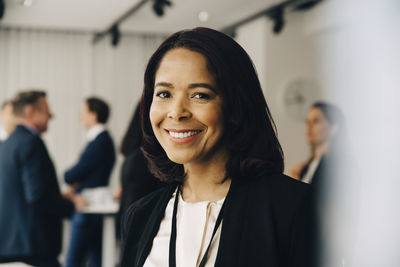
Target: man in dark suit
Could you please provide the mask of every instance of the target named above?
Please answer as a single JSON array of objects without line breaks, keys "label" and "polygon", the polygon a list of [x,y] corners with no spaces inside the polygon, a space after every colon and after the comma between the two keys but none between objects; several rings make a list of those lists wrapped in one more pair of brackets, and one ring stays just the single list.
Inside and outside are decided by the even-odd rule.
[{"label": "man in dark suit", "polygon": [[[104,101],[98,98],[90,97],[83,103],[81,114],[81,124],[87,131],[87,138],[88,142],[77,163],[65,173],[65,182],[73,186],[76,194],[85,190],[83,189],[107,186],[109,181],[110,175],[115,162],[115,151],[113,142],[110,135],[104,126],[109,116],[109,107]],[[73,215],[71,223],[72,228],[70,243],[66,261],[66,267],[70,267],[83,266],[86,259],[89,258],[91,266],[101,267],[101,258],[102,232],[103,220],[102,215],[88,214],[77,212]]]},{"label": "man in dark suit", "polygon": [[52,116],[47,103],[45,92],[39,91],[20,92],[13,101],[13,110],[17,123],[17,127],[7,140],[3,143],[0,152],[0,261],[22,261],[34,266],[43,267],[54,267],[59,266],[57,257],[61,249],[62,225],[62,218],[71,216],[74,210],[74,203],[78,209],[83,203],[83,198],[79,197],[69,200],[63,197],[60,192],[54,167],[40,134],[46,131],[48,123]]}]

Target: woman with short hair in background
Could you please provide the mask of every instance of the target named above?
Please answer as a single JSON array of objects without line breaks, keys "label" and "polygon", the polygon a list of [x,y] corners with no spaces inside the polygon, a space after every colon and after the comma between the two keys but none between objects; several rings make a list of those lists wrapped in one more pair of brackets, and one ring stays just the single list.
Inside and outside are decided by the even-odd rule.
[{"label": "woman with short hair in background", "polygon": [[311,156],[306,163],[300,163],[291,169],[289,175],[306,183],[312,184],[319,183],[323,176],[329,175],[329,169],[333,168],[328,165],[333,165],[338,160],[337,156],[341,154],[344,155],[346,147],[344,147],[345,130],[344,117],[340,109],[336,106],[332,104],[320,101],[313,104],[308,112],[306,120],[307,140],[310,146]]}]

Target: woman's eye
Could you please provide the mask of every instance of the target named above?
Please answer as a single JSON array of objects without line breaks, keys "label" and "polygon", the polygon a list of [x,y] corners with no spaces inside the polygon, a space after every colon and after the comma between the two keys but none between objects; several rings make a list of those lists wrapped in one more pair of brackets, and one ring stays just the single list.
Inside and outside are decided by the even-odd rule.
[{"label": "woman's eye", "polygon": [[195,93],[193,97],[196,99],[206,99],[204,100],[210,99],[210,96],[208,94],[202,93]]},{"label": "woman's eye", "polygon": [[156,94],[157,97],[162,98],[166,98],[170,97],[170,94],[167,92],[160,92]]}]

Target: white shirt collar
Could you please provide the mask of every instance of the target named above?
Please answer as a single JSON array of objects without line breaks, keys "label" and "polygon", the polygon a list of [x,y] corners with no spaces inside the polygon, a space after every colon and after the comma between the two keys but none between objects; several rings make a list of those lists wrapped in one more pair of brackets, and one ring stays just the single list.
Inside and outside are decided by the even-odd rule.
[{"label": "white shirt collar", "polygon": [[105,131],[105,126],[102,124],[96,124],[96,125],[90,128],[87,133],[87,140],[90,142],[94,140],[98,135],[104,131]]},{"label": "white shirt collar", "polygon": [[0,124],[0,141],[5,141],[7,139],[9,135],[8,134]]}]

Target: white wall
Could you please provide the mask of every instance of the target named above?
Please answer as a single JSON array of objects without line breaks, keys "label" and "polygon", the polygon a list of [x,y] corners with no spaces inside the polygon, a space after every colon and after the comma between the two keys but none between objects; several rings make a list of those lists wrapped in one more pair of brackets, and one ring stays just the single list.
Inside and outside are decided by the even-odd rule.
[{"label": "white wall", "polygon": [[[111,116],[107,126],[113,136],[118,156],[117,163],[113,171],[109,187],[114,188],[119,184],[120,168],[122,157],[119,153],[119,146],[130,121],[135,105],[139,101],[143,85],[144,70],[148,59],[164,38],[163,36],[123,35],[119,47],[112,47],[108,38],[93,46],[91,41],[93,36],[89,34],[54,32],[22,30],[1,30],[0,32],[0,102],[13,97],[18,91],[28,88],[37,88],[47,91],[49,105],[54,117],[49,123],[49,128],[44,137],[47,147],[55,165],[58,174],[59,184],[63,185],[63,172],[76,162],[85,144],[85,133],[79,123],[79,113],[84,98],[94,95],[101,97],[109,103],[111,108]],[[69,224],[65,223],[63,238],[63,250],[60,258],[64,259],[69,240]]]},{"label": "white wall", "polygon": [[[396,0],[338,0],[329,2],[312,12],[310,19],[310,28],[313,20],[321,22],[313,26],[314,30],[320,32],[319,37],[321,56],[321,70],[325,87],[331,97],[341,104],[346,111],[352,149],[355,163],[352,167],[357,170],[357,175],[349,177],[351,181],[338,178],[336,187],[340,189],[334,196],[338,202],[343,200],[345,204],[344,209],[350,210],[348,223],[352,225],[354,240],[342,242],[335,237],[343,234],[345,228],[337,218],[331,232],[332,253],[336,252],[340,246],[352,243],[352,257],[350,262],[352,266],[399,266],[398,248],[400,244],[399,226],[400,222],[399,195],[399,170],[400,132],[399,121],[400,107],[398,103],[400,98],[399,88],[400,80],[400,2]],[[350,194],[339,194],[346,191]]]},{"label": "white wall", "polygon": [[93,93],[107,99],[112,105],[112,112],[109,127],[113,135],[118,155],[119,155],[116,166],[115,165],[112,179],[109,184],[113,188],[119,184],[120,174],[120,167],[122,163],[122,157],[119,151],[121,142],[132,116],[136,105],[140,100],[143,88],[144,71],[148,60],[152,54],[164,39],[164,36],[147,35],[129,36],[122,36],[120,44],[116,47],[110,46],[110,40],[106,39],[99,43],[94,47],[93,78]]},{"label": "white wall", "polygon": [[245,49],[252,59],[256,67],[266,99],[277,127],[279,140],[280,140],[285,156],[286,171],[296,163],[307,160],[309,156],[309,149],[306,143],[304,117],[302,116],[292,117],[288,112],[289,107],[285,104],[284,97],[285,88],[291,82],[299,79],[312,83],[316,89],[316,93],[310,96],[301,109],[301,112],[304,114],[310,103],[322,97],[318,64],[318,54],[316,48],[316,37],[312,34],[307,32],[304,13],[289,13],[286,17],[286,24],[281,33],[276,36],[272,31],[273,24],[268,18],[264,17],[258,19],[243,26],[238,29],[236,39]]},{"label": "white wall", "polygon": [[[308,12],[286,14],[286,25],[281,34],[276,36],[271,33],[272,24],[265,17],[239,28],[238,40],[253,57],[264,87],[264,92],[278,127],[279,136],[285,152],[287,166],[307,156],[307,149],[304,142],[304,127],[301,122],[292,120],[284,111],[279,100],[279,96],[285,83],[294,77],[305,77],[314,81],[320,87],[319,96],[338,105],[343,109],[347,122],[350,140],[350,148],[353,156],[349,169],[345,170],[346,177],[336,177],[329,185],[329,209],[325,209],[324,226],[324,237],[328,239],[327,247],[330,257],[326,257],[326,266],[399,266],[398,248],[400,243],[400,234],[398,227],[400,221],[399,200],[399,168],[400,132],[399,121],[400,107],[399,103],[400,65],[400,2],[396,0],[337,0],[324,2]],[[331,262],[332,258],[342,260],[343,255],[343,262]]]},{"label": "white wall", "polygon": [[[106,100],[111,105],[111,115],[108,125],[118,151],[123,136],[130,120],[135,105],[139,100],[142,89],[144,69],[148,59],[152,53],[161,42],[164,37],[137,35],[122,36],[121,42],[118,47],[112,47],[107,38],[94,46],[91,41],[93,36],[89,34],[20,30],[2,30],[0,32],[0,102],[13,97],[18,91],[28,88],[37,88],[47,91],[49,104],[54,117],[50,122],[48,132],[43,135],[59,175],[60,184],[63,184],[63,172],[77,161],[79,155],[85,143],[85,133],[79,123],[79,113],[84,98],[92,95],[96,95]],[[119,180],[119,164],[121,160],[119,156],[118,164],[114,169],[111,184],[112,188],[116,186]]]}]

